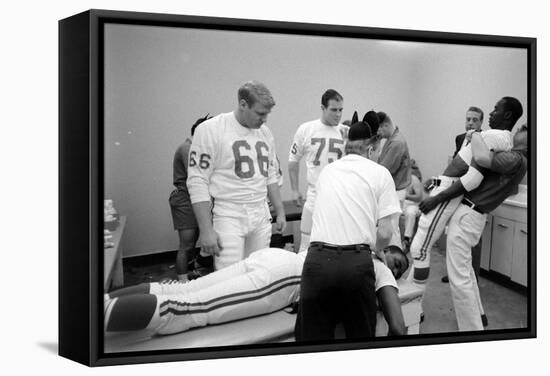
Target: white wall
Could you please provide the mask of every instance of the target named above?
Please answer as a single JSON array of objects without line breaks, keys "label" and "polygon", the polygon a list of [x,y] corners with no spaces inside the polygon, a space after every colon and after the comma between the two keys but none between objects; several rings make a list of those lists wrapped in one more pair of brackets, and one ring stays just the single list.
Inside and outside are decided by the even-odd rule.
[{"label": "white wall", "polygon": [[[463,131],[465,110],[472,105],[480,107],[488,114],[498,99],[506,95],[516,97],[526,106],[526,53],[522,50],[486,47],[334,38],[123,25],[108,25],[106,30],[105,77],[105,187],[106,197],[113,199],[120,213],[128,216],[125,253],[131,255],[177,249],[177,237],[172,228],[168,197],[171,190],[173,154],[179,144],[189,136],[191,124],[201,115],[232,111],[236,106],[236,90],[242,83],[250,79],[259,79],[270,88],[277,103],[267,122],[274,135],[286,182],[282,190],[283,199],[291,199],[287,165],[288,150],[297,125],[320,116],[320,96],[328,88],[334,88],[344,96],[344,119],[349,119],[356,108],[361,116],[370,109],[387,111],[408,140],[411,154],[418,162],[425,177],[440,174],[454,148],[454,137]],[[305,189],[305,166],[301,167],[301,187]]]},{"label": "white wall", "polygon": [[406,134],[411,153],[417,160],[425,177],[440,174],[447,163],[447,157],[454,152],[456,135],[464,132],[464,119],[467,108],[474,106],[481,108],[484,112],[483,128],[488,129],[488,118],[497,101],[504,96],[516,97],[524,107],[524,115],[519,119],[517,125],[527,121],[527,56],[525,50],[503,48],[425,44],[421,49],[416,65],[412,96],[413,105],[409,123],[411,131]]}]

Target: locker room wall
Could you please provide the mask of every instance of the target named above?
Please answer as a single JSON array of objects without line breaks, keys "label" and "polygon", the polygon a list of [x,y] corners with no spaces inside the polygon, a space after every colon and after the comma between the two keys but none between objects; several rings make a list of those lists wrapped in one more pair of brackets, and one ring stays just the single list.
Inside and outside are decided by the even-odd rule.
[{"label": "locker room wall", "polygon": [[[441,174],[449,158],[455,150],[455,136],[465,131],[464,124],[466,110],[471,106],[480,107],[484,113],[482,129],[489,129],[489,114],[498,100],[505,96],[516,97],[524,107],[524,113],[515,126],[527,122],[527,55],[525,50],[471,46],[467,47],[448,45],[425,45],[421,63],[416,65],[418,70],[413,75],[414,85],[417,89],[408,125],[411,131],[407,133],[407,139],[411,154],[417,161],[425,177]],[[429,135],[431,142],[426,141]]]},{"label": "locker room wall", "polygon": [[[415,43],[390,42],[216,31],[125,25],[107,25],[105,37],[105,198],[112,198],[119,212],[128,216],[124,251],[126,256],[177,249],[177,236],[172,227],[168,196],[172,188],[172,159],[177,146],[190,136],[190,127],[199,116],[231,111],[236,107],[238,86],[252,78],[262,81],[270,88],[277,104],[270,115],[267,123],[274,135],[284,174],[283,199],[290,199],[290,186],[287,168],[287,154],[295,131],[300,123],[320,117],[320,97],[327,88],[334,88],[344,96],[344,120],[349,119],[356,108],[362,114],[371,109],[387,111],[407,138],[412,154],[419,162],[426,177],[439,172],[451,151],[455,134],[462,132],[465,108],[476,103],[488,111],[502,95],[513,95],[526,104],[526,56],[516,51],[490,48],[438,46]],[[305,166],[301,166],[300,187],[305,190]]]}]

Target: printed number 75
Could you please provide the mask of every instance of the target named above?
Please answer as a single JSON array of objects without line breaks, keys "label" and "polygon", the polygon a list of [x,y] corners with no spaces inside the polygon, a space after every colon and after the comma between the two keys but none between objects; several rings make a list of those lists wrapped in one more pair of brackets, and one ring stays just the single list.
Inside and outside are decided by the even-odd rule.
[{"label": "printed number 75", "polygon": [[[311,138],[311,144],[314,145],[318,143],[320,144],[317,151],[313,164],[315,166],[321,165],[320,158],[324,149],[326,145],[326,140],[328,139],[322,138]],[[337,159],[341,159],[343,153],[341,148],[335,146],[344,144],[343,140],[333,138],[329,138],[329,145],[328,152],[337,153]],[[333,163],[334,159],[328,157],[328,163]]]}]

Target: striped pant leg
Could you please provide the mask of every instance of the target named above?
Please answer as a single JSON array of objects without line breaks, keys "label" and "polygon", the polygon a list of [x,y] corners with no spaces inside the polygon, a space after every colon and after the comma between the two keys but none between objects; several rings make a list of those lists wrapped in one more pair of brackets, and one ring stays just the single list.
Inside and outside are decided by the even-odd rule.
[{"label": "striped pant leg", "polygon": [[[430,212],[425,214],[423,213],[419,219],[418,228],[410,247],[411,255],[413,258],[413,278],[416,283],[426,283],[429,276],[430,255],[431,249],[434,244],[443,233],[446,225],[460,203],[462,196],[460,196],[440,204]],[[433,196],[445,189],[437,186],[429,195]]]},{"label": "striped pant leg", "polygon": [[299,256],[283,250],[287,254],[293,256],[291,260],[279,257],[277,252],[270,253],[272,248],[254,253],[242,263],[245,269],[243,273],[232,278],[196,291],[190,291],[184,294],[159,297],[159,315],[160,323],[156,330],[158,334],[169,334],[184,331],[194,327],[216,324],[273,312],[286,306],[296,300],[299,288],[300,276],[296,268],[299,261]]}]

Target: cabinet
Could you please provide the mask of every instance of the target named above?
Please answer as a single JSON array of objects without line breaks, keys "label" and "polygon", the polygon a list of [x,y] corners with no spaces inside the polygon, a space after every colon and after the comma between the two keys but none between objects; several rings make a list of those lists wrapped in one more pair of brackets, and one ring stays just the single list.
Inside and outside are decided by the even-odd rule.
[{"label": "cabinet", "polygon": [[528,259],[527,250],[528,238],[527,225],[524,223],[516,223],[515,226],[514,236],[513,253],[512,262],[511,279],[516,282],[524,286],[527,286],[527,257]]},{"label": "cabinet", "polygon": [[490,265],[490,269],[507,276],[511,276],[513,254],[514,226],[514,221],[496,216],[493,217],[492,238],[491,252]]},{"label": "cabinet", "polygon": [[508,277],[513,281],[523,286],[527,286],[528,275],[527,274],[528,250],[527,212],[525,207],[503,204],[492,212],[488,217],[487,224],[482,235],[482,244],[481,267],[486,270],[494,271]]}]

